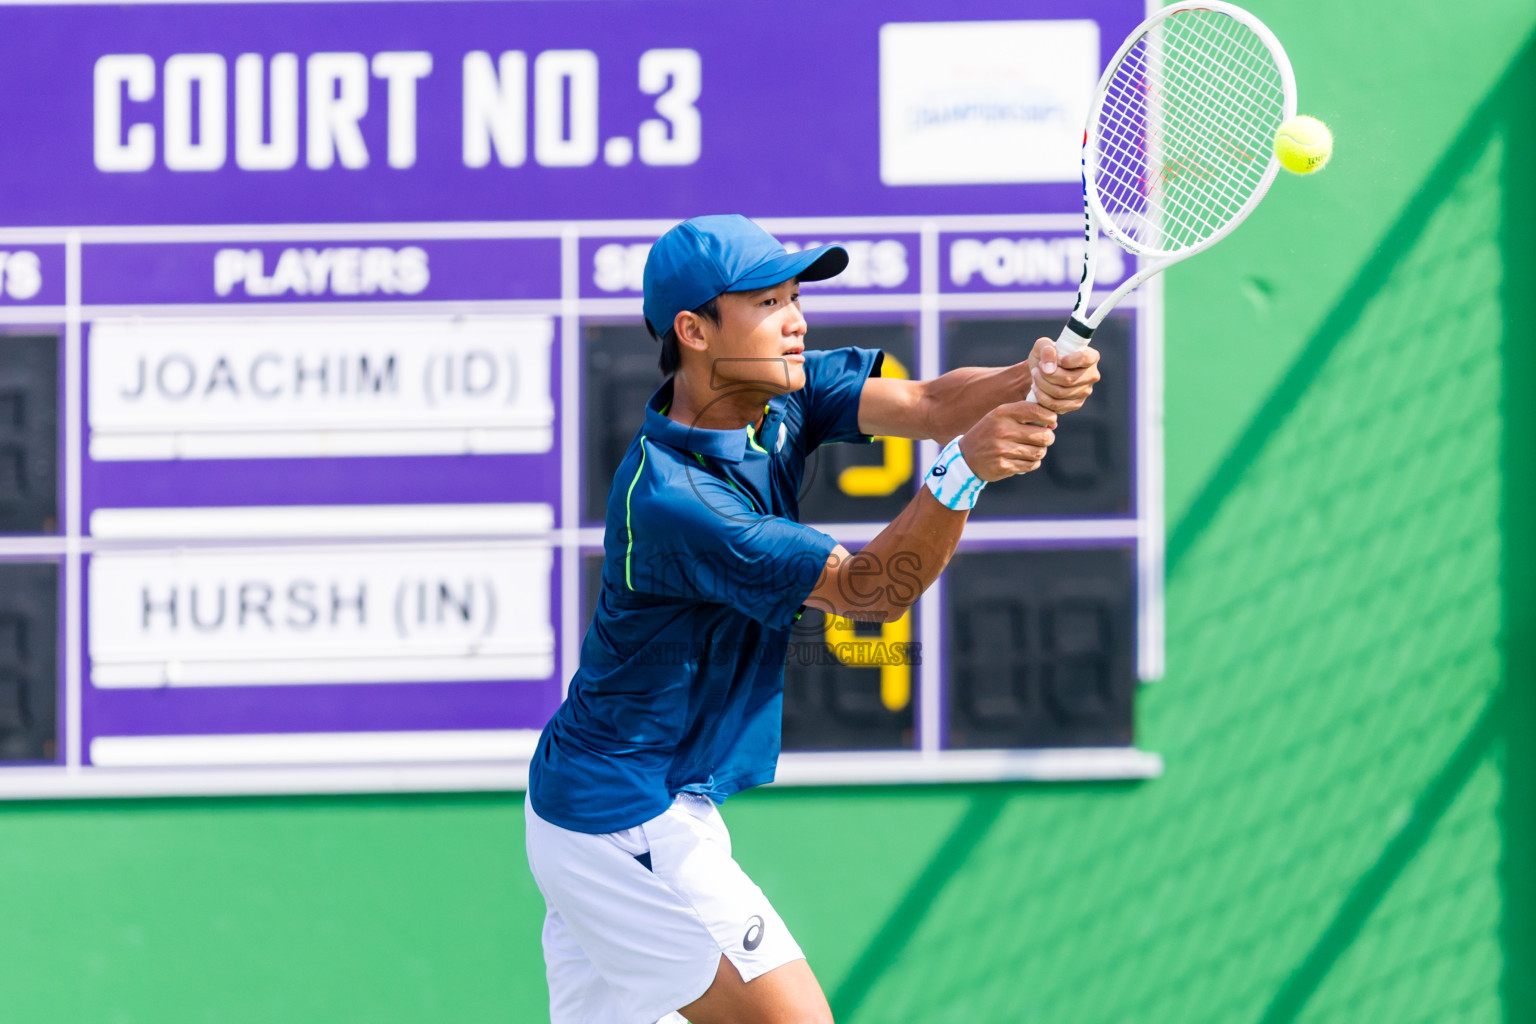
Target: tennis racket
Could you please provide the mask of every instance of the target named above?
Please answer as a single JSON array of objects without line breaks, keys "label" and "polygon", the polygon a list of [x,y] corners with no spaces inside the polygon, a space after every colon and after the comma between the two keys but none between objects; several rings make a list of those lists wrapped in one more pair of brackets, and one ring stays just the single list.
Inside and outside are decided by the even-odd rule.
[{"label": "tennis racket", "polygon": [[[1218,243],[1256,208],[1280,168],[1272,144],[1280,123],[1296,114],[1296,89],[1291,65],[1278,39],[1252,13],[1218,0],[1177,3],[1156,12],[1133,31],[1109,63],[1098,84],[1085,127],[1082,154],[1083,199],[1086,224],[1083,268],[1074,308],[1055,345],[1062,356],[1083,349],[1111,309],[1134,288],[1170,266]],[[1100,231],[1137,258],[1135,271],[1088,315],[1087,305],[1093,286],[1097,239]]]}]

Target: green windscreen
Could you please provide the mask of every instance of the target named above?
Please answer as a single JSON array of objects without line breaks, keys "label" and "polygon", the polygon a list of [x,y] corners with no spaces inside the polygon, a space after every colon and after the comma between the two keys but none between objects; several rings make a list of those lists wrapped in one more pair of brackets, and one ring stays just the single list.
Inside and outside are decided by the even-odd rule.
[{"label": "green windscreen", "polygon": [[1212,519],[1174,548],[1169,581],[1169,679],[1145,694],[1143,727],[1168,759],[1166,778],[1125,792],[1038,791],[1008,804],[909,938],[899,959],[844,1008],[854,1021],[1292,1022],[1498,1021],[1501,1017],[1499,765],[1494,757],[1500,672],[1501,139],[1485,133],[1421,222],[1393,235],[1404,247],[1377,257],[1380,280],[1347,331],[1308,351],[1321,357],[1291,374],[1295,399],[1251,445]]}]

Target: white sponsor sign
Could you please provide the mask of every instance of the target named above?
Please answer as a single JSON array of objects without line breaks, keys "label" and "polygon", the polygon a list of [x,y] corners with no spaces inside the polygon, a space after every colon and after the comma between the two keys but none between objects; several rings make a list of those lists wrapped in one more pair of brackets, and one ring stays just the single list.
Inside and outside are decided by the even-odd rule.
[{"label": "white sponsor sign", "polygon": [[552,447],[554,410],[551,389],[552,319],[544,316],[438,316],[100,319],[91,325],[89,400],[92,457],[99,460],[542,452]]},{"label": "white sponsor sign", "polygon": [[488,543],[375,545],[340,548],[303,547],[192,549],[96,553],[90,560],[89,639],[92,683],[98,687],[203,686],[546,679],[555,672],[550,600],[553,555],[548,543],[500,541]]},{"label": "white sponsor sign", "polygon": [[1079,181],[1082,132],[1099,72],[1099,32],[1094,20],[1020,21],[885,24],[880,31],[881,177],[886,185],[970,184]]}]

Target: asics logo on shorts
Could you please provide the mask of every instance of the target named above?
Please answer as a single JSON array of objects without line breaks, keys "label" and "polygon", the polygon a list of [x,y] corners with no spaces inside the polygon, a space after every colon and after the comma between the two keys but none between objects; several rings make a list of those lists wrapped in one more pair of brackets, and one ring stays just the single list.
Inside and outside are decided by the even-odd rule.
[{"label": "asics logo on shorts", "polygon": [[748,920],[748,927],[743,940],[743,946],[746,951],[752,951],[759,947],[763,937],[764,925],[763,918],[755,915]]}]

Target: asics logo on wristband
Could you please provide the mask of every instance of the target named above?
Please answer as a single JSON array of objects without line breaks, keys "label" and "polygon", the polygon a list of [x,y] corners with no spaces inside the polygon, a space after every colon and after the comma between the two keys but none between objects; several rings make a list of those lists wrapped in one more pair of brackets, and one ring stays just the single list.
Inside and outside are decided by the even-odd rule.
[{"label": "asics logo on wristband", "polygon": [[938,502],[952,510],[969,510],[974,507],[985,482],[975,475],[961,453],[958,438],[948,443],[941,451],[938,459],[926,476],[925,484]]}]

